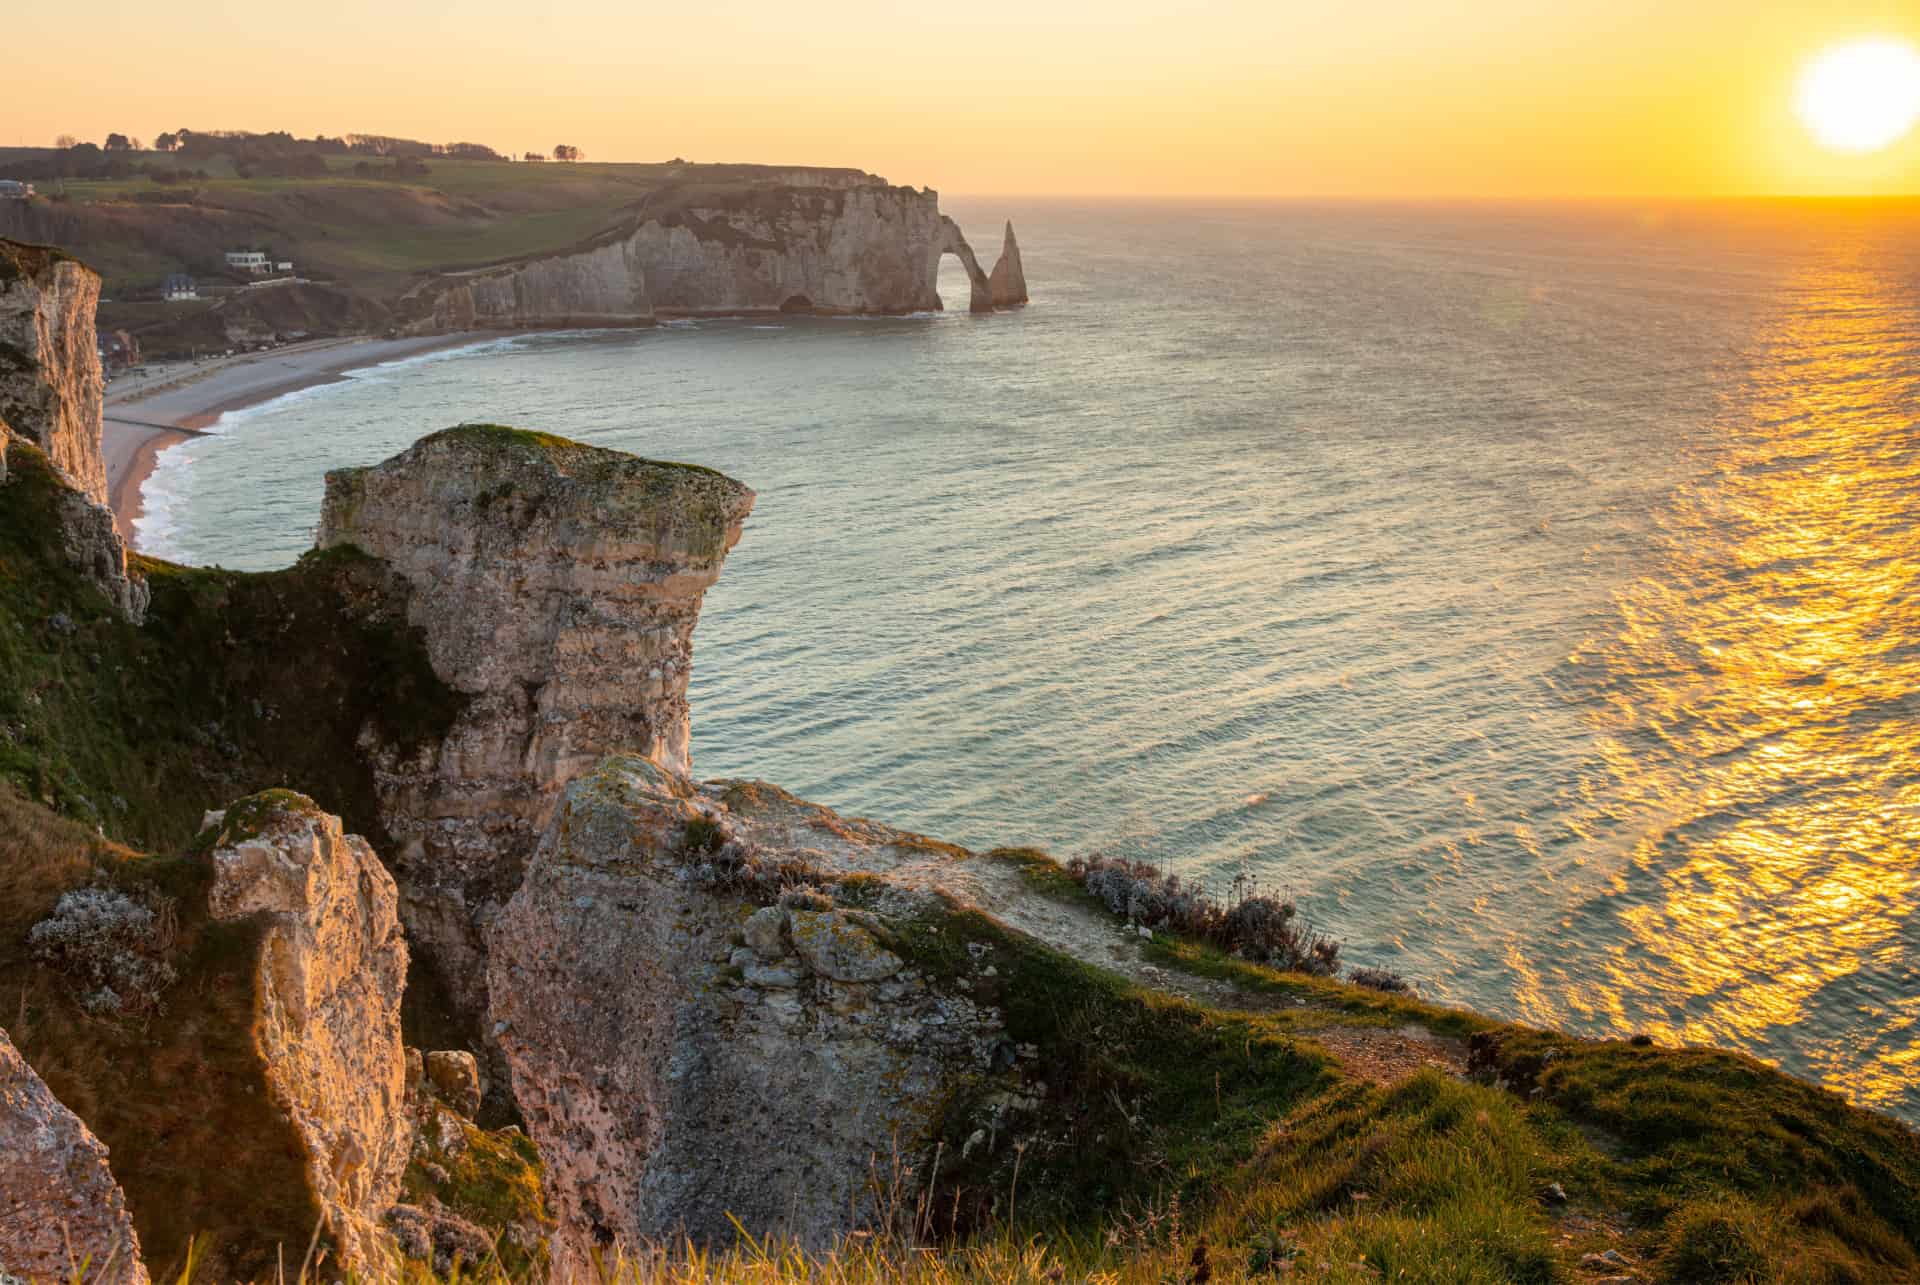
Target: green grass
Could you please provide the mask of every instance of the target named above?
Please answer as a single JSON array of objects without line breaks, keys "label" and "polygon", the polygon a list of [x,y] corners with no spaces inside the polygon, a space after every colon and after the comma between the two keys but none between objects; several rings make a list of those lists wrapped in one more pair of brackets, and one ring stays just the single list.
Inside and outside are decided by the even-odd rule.
[{"label": "green grass", "polygon": [[146,626],[130,626],[63,560],[53,515],[61,484],[40,451],[16,441],[7,460],[13,477],[0,491],[0,709],[0,778],[59,812],[137,847],[167,850],[193,838],[204,810],[276,785],[303,789],[356,832],[381,838],[370,771],[356,743],[367,724],[398,745],[411,746],[445,732],[463,701],[435,678],[416,631],[405,625],[399,600],[381,565],[347,550],[310,555],[286,571],[258,574],[184,568],[149,559],[134,559],[153,591]]}]

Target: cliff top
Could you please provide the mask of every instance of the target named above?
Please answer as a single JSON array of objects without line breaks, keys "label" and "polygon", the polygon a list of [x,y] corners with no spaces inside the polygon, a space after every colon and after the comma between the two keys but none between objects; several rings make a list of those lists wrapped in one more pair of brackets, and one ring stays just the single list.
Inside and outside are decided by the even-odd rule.
[{"label": "cliff top", "polygon": [[81,263],[77,258],[56,247],[0,238],[0,282],[8,282],[25,277],[37,277],[55,265],[64,262]]},{"label": "cliff top", "polygon": [[719,471],[701,466],[648,459],[579,443],[549,434],[493,424],[464,424],[432,434],[380,465],[329,472],[322,528],[322,546],[354,544],[370,520],[369,506],[401,510],[423,503],[463,515],[478,531],[493,530],[515,538],[536,527],[566,531],[569,544],[591,533],[602,537],[639,536],[660,545],[668,541],[700,560],[724,555],[753,504],[755,492]]}]

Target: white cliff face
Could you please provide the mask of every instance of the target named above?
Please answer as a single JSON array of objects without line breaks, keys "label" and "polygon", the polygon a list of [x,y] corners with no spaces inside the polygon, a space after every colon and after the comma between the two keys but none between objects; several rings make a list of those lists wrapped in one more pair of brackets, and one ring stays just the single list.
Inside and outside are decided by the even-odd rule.
[{"label": "white cliff face", "polygon": [[25,1061],[4,1031],[0,1031],[0,1278],[51,1282],[73,1280],[76,1265],[86,1263],[85,1280],[103,1285],[145,1285],[150,1277],[140,1260],[140,1247],[122,1192],[108,1168],[108,1149],[58,1100]]},{"label": "white cliff face", "polygon": [[1011,220],[1006,223],[1002,252],[989,278],[991,301],[996,308],[1024,305],[1029,301],[1022,260]]},{"label": "white cliff face", "polygon": [[414,330],[566,325],[643,324],[656,314],[725,314],[789,311],[837,314],[901,314],[941,308],[936,285],[940,258],[949,252],[962,260],[972,281],[969,305],[977,313],[993,306],[990,282],[954,221],[939,212],[937,194],[857,175],[864,182],[830,174],[828,179],[801,183],[691,184],[654,193],[626,226],[581,249],[433,279],[411,291],[398,308],[404,324]]},{"label": "white cliff face", "polygon": [[[137,623],[143,618],[149,596],[146,583],[128,573],[126,550],[106,506],[105,468],[101,452],[102,380],[93,321],[100,288],[97,274],[53,250],[0,239],[0,458],[19,441],[42,451],[72,491],[62,505],[61,540],[70,563],[95,582],[122,614]],[[0,459],[0,483],[6,480],[10,469]]]},{"label": "white cliff face", "polygon": [[428,310],[413,320],[409,328],[423,333],[472,329],[600,327],[652,324],[655,315],[632,243],[616,241],[572,253],[448,276],[430,284],[417,302]]},{"label": "white cliff face", "polygon": [[434,672],[469,701],[444,740],[408,758],[369,740],[384,826],[399,847],[391,856],[406,893],[403,911],[413,945],[427,953],[465,1014],[476,1019],[485,1012],[484,924],[512,893],[563,786],[609,751],[628,749],[684,772],[689,751],[687,692],[693,632],[703,595],[715,581],[753,503],[753,491],[711,470],[653,462],[516,430],[471,425],[430,436],[382,465],[329,475],[320,546],[352,545],[385,561],[406,582],[408,620],[421,629]]},{"label": "white cliff face", "polygon": [[398,1197],[413,1137],[399,1009],[408,966],[393,880],[362,838],[343,835],[340,822],[300,794],[273,790],[236,803],[217,820],[209,910],[216,919],[260,918],[264,926],[255,980],[254,1037],[271,1095],[302,1139],[308,1181],[347,1269],[365,1274],[390,1266],[394,1241],[381,1222]]},{"label": "white cliff face", "polygon": [[53,250],[0,240],[0,417],[14,432],[39,446],[77,489],[102,506],[107,502],[105,471],[100,446],[103,382],[94,324],[100,278],[87,267]]},{"label": "white cliff face", "polygon": [[[555,1280],[583,1277],[593,1248],[689,1234],[695,1241],[731,1241],[736,1218],[748,1231],[826,1245],[879,1215],[871,1176],[897,1159],[924,1176],[938,1114],[959,1085],[987,1072],[1001,1033],[1000,1015],[948,979],[927,978],[887,944],[906,892],[894,889],[889,914],[849,908],[816,893],[782,906],[776,892],[726,872],[727,807],[652,761],[616,757],[570,787],[518,892],[494,929],[490,969],[493,1011],[521,1110],[545,1163],[553,1216]],[[765,851],[767,868],[806,858],[804,851]]]}]

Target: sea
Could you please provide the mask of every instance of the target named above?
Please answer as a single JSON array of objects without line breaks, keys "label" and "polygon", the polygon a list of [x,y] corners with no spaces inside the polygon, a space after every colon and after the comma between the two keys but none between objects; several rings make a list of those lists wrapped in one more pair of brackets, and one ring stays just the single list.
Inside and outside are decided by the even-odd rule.
[{"label": "sea", "polygon": [[696,631],[692,747],[700,776],[765,778],[821,803],[962,843],[1141,858],[1222,891],[1248,876],[1344,942],[1344,959],[1397,970],[1425,997],[1576,1032],[1738,1049],[1920,1123],[1920,206],[1868,203],[1315,205],[1307,203],[948,201],[988,262],[1013,216],[1034,298],[1026,309],[975,318],[953,259],[940,284],[958,311],[890,319],[686,319],[643,331],[520,334],[368,369],[222,418],[211,435],[165,452],[148,486],[142,546],[177,561],[258,569],[286,565],[311,545],[327,469],[383,460],[426,432],[470,420],[506,423],[732,473],[760,498]]}]

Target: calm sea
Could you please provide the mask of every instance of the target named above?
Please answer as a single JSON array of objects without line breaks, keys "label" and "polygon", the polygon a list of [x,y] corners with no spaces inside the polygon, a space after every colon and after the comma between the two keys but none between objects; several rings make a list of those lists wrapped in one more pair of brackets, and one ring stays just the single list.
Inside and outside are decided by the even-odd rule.
[{"label": "calm sea", "polygon": [[[325,469],[380,460],[428,431],[470,419],[506,422],[733,473],[761,498],[697,631],[693,750],[702,775],[759,775],[822,802],[956,840],[1138,855],[1223,886],[1244,863],[1345,941],[1348,959],[1398,968],[1430,996],[1529,1021],[1744,1049],[1920,1120],[1920,211],[1876,206],[1576,207],[1050,204],[957,205],[990,260],[1001,215],[1016,215],[1035,302],[1021,314],[874,320],[699,321],[639,332],[523,336],[382,368],[225,418],[217,436],[167,452],[149,490],[148,548],[181,560],[261,569],[287,563],[311,542]],[[957,268],[942,279],[949,301],[967,297]]]}]

